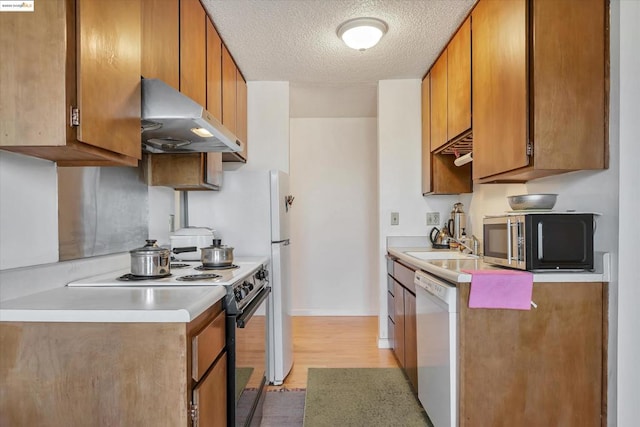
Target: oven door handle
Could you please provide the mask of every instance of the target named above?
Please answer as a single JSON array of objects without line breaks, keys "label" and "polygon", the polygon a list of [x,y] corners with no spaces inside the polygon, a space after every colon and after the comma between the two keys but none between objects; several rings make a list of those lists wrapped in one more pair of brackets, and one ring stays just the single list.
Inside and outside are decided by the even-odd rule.
[{"label": "oven door handle", "polygon": [[258,294],[250,304],[245,307],[241,315],[237,317],[236,323],[238,328],[244,328],[250,319],[267,297],[271,290],[271,287],[264,287]]}]

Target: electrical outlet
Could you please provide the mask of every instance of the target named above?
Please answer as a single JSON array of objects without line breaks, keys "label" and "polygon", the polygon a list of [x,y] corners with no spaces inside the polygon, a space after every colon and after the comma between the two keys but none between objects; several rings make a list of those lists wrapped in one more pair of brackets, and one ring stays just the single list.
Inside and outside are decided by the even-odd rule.
[{"label": "electrical outlet", "polygon": [[440,213],[438,212],[428,212],[426,215],[426,225],[429,226],[438,226],[440,223]]},{"label": "electrical outlet", "polygon": [[399,225],[399,213],[397,212],[392,212],[391,215],[391,225]]}]

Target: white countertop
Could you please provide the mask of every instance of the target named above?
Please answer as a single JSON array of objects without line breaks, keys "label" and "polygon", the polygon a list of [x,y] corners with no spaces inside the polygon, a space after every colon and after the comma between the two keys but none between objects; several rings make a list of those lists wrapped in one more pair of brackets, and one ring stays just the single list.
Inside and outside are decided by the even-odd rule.
[{"label": "white countertop", "polygon": [[[201,282],[194,285],[167,285],[153,286],[153,282],[146,282],[134,287],[125,281],[124,286],[75,287],[69,286],[60,287],[0,302],[0,321],[49,322],[190,322],[212,305],[226,296],[226,288],[218,284],[204,287]],[[261,258],[240,259],[239,262],[253,262],[256,266],[268,263],[268,257]],[[237,271],[245,271],[243,278],[234,273],[234,279],[241,280],[254,270],[243,267]],[[116,278],[120,271],[116,271],[110,275]]]},{"label": "white countertop", "polygon": [[189,322],[225,296],[227,292],[223,286],[164,287],[160,288],[148,287],[113,287],[109,288],[67,287],[58,288],[2,302],[0,306],[0,321],[57,322]]},{"label": "white countertop", "polygon": [[[418,252],[425,251],[437,253],[452,252],[448,250],[436,250],[424,247],[388,247],[387,249],[390,254],[417,268],[433,274],[450,282],[465,283],[471,282],[471,274],[461,272],[467,270],[499,270],[504,268],[485,263],[482,258],[464,259],[441,259],[423,260],[410,256],[406,252]],[[610,257],[608,253],[596,253],[595,260],[595,272],[562,272],[554,271],[534,273],[534,282],[608,282],[610,270]]]}]

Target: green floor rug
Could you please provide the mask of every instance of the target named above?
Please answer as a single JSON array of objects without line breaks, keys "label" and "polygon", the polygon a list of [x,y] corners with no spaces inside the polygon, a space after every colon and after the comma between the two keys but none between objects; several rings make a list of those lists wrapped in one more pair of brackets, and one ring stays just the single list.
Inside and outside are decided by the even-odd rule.
[{"label": "green floor rug", "polygon": [[364,426],[368,427],[375,426],[430,426],[426,413],[413,393],[410,385],[400,368],[366,368],[344,369],[310,368],[308,372],[308,379],[304,415],[304,427]]}]

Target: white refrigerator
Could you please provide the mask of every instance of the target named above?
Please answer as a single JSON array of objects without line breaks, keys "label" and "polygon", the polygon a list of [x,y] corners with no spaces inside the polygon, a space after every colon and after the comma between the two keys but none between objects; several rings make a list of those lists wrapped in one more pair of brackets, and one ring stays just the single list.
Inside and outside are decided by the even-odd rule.
[{"label": "white refrigerator", "polygon": [[292,305],[290,265],[290,254],[292,243],[290,239],[290,215],[293,198],[289,192],[289,175],[281,171],[224,171],[222,190],[213,192],[189,192],[189,224],[195,226],[207,226],[213,228],[215,237],[222,239],[222,243],[234,247],[234,257],[271,255],[269,283],[271,287],[270,299],[267,305],[269,323],[268,330],[268,364],[267,369],[268,381],[275,385],[281,385],[293,366],[293,346],[291,317]]}]

